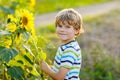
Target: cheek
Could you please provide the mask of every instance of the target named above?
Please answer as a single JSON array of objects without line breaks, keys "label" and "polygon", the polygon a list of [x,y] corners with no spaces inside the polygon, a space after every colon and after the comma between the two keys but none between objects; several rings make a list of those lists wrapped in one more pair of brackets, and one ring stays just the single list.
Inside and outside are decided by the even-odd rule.
[{"label": "cheek", "polygon": [[73,33],[75,36],[78,32],[79,31],[74,29],[73,32]]},{"label": "cheek", "polygon": [[59,31],[56,27],[56,33],[58,34]]},{"label": "cheek", "polygon": [[74,30],[70,30],[69,33],[71,34],[75,34],[77,32]]},{"label": "cheek", "polygon": [[56,31],[59,31],[61,29],[58,27],[56,27]]}]

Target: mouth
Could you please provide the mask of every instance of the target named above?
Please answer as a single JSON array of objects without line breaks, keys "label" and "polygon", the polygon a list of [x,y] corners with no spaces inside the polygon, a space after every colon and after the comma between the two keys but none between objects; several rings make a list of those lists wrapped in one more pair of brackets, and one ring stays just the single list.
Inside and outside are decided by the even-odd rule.
[{"label": "mouth", "polygon": [[58,34],[61,35],[66,35],[68,34],[60,33]]}]

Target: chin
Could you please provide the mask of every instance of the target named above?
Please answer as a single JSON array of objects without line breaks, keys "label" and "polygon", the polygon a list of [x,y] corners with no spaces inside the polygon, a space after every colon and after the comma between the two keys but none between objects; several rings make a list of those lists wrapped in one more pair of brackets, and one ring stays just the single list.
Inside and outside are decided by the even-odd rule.
[{"label": "chin", "polygon": [[68,39],[64,38],[59,38],[63,41],[66,41]]}]

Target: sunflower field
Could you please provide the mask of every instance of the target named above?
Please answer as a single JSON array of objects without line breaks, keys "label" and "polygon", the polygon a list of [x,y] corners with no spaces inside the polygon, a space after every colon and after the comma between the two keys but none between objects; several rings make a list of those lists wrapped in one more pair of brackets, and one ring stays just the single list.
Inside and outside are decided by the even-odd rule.
[{"label": "sunflower field", "polygon": [[[2,13],[0,20],[0,80],[25,80],[32,79],[30,80],[38,79],[42,79],[44,74],[42,72],[40,69],[39,65],[39,61],[41,60],[45,60],[46,58],[46,54],[42,48],[44,44],[45,46],[46,40],[41,36],[36,36],[36,34],[34,26],[34,16],[33,12],[34,12],[33,8],[35,4],[35,0],[24,0],[26,1],[20,0],[11,0],[3,1],[5,0],[0,0],[0,13]],[[37,43],[41,42],[39,41],[43,41],[43,43],[38,45]],[[30,4],[31,1],[34,4]],[[25,6],[25,5],[30,5],[26,7]],[[5,6],[3,5],[7,5],[7,7]]]}]

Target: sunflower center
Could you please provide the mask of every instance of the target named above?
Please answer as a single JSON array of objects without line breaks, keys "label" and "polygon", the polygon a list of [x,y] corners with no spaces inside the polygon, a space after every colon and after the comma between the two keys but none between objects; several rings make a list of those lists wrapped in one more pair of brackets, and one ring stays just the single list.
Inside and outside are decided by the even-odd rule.
[{"label": "sunflower center", "polygon": [[27,25],[28,21],[27,17],[24,16],[22,19],[22,21],[23,25]]}]

